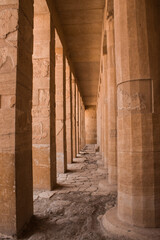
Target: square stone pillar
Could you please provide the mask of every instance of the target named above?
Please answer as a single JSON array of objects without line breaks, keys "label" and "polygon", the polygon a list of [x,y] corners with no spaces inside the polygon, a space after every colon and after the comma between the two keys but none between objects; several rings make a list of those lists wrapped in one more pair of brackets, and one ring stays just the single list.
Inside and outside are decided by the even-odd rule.
[{"label": "square stone pillar", "polygon": [[67,163],[71,164],[73,161],[73,156],[72,139],[72,103],[71,86],[71,76],[70,69],[67,59],[66,62],[66,130],[67,148]]},{"label": "square stone pillar", "polygon": [[64,54],[62,45],[58,36],[56,32],[56,66],[55,70],[56,82],[56,148],[57,168],[57,172],[60,173],[65,173],[67,169],[67,165],[66,136],[66,72],[65,74],[66,70],[65,64],[66,66],[66,60]]},{"label": "square stone pillar", "polygon": [[33,1],[21,1],[16,0],[12,1],[0,1],[0,120],[0,192],[0,234],[13,235],[20,233],[24,226],[29,222],[33,212],[33,198],[32,175],[32,119],[31,115],[32,103],[32,64],[33,42]]},{"label": "square stone pillar", "polygon": [[76,85],[75,80],[73,74],[72,75],[72,85],[71,83],[72,89],[72,136],[73,142],[72,146],[73,152],[73,158],[77,157],[76,156]]},{"label": "square stone pillar", "polygon": [[52,190],[56,184],[56,161],[55,138],[55,76],[54,72],[55,64],[55,32],[54,28],[51,29],[51,19],[48,7],[47,6],[46,0],[43,1],[46,7],[44,9],[40,9],[38,0],[36,0],[34,6],[34,44],[33,67],[33,108],[32,112],[33,120],[33,176],[34,188],[39,189],[45,189]]}]

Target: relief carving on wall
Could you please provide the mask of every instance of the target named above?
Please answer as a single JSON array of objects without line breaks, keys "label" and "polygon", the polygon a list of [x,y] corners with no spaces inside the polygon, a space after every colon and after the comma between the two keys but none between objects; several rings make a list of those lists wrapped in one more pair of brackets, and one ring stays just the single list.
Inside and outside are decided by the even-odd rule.
[{"label": "relief carving on wall", "polygon": [[0,95],[0,107],[1,109],[5,109],[14,108],[16,103],[16,97],[13,95]]},{"label": "relief carving on wall", "polygon": [[14,68],[15,64],[11,53],[10,53],[8,48],[4,47],[5,48],[0,48],[0,73],[2,73],[11,72]]},{"label": "relief carving on wall", "polygon": [[49,95],[50,97],[49,92],[49,90],[47,89],[39,89],[38,93],[39,105],[48,107],[50,104],[50,100]]},{"label": "relief carving on wall", "polygon": [[145,99],[142,93],[136,92],[133,94],[128,93],[127,91],[123,90],[120,88],[118,88],[118,111],[124,111],[133,112],[131,111],[138,112],[144,112],[146,110],[147,106],[145,100]]},{"label": "relief carving on wall", "polygon": [[49,77],[50,71],[50,65],[48,60],[44,59],[35,59],[33,60],[34,72],[34,77]]},{"label": "relief carving on wall", "polygon": [[15,41],[17,38],[18,20],[18,10],[16,9],[4,9],[0,11],[0,39],[4,39],[9,45],[16,47]]},{"label": "relief carving on wall", "polygon": [[41,140],[47,137],[48,136],[47,132],[44,131],[43,124],[44,123],[40,122],[38,123],[33,123],[33,139],[36,140]]}]

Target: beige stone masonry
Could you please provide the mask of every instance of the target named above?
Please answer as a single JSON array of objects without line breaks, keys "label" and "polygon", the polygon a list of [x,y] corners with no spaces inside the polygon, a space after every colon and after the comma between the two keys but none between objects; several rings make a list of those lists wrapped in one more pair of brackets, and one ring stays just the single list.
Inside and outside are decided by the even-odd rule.
[{"label": "beige stone masonry", "polygon": [[47,10],[47,5],[46,0],[43,0],[43,4],[46,4],[46,11],[40,12],[37,11],[39,3],[40,1],[36,0],[34,6],[35,11],[34,20],[34,44],[33,67],[33,107],[32,111],[33,121],[33,176],[34,188],[39,189],[45,189],[52,190],[56,184],[56,160],[55,137],[55,74],[54,70],[55,64],[55,51],[54,53],[55,45],[55,31],[53,27],[51,35],[51,20],[49,10]]},{"label": "beige stone masonry", "polygon": [[72,111],[71,112],[72,107],[71,84],[71,76],[70,69],[67,59],[66,61],[66,132],[67,148],[67,163],[72,163],[73,159],[72,142],[72,115],[71,117]]},{"label": "beige stone masonry", "polygon": [[85,108],[83,102],[83,101],[82,99],[81,106],[81,149],[83,149],[84,148],[86,144],[85,131]]},{"label": "beige stone masonry", "polygon": [[73,152],[73,158],[77,157],[76,156],[76,85],[75,80],[73,74],[72,76],[72,85],[71,83],[72,89],[72,136],[73,142],[72,146]]},{"label": "beige stone masonry", "polygon": [[80,153],[79,152],[79,91],[77,85],[76,86],[76,154]]},{"label": "beige stone masonry", "polygon": [[32,103],[32,64],[33,42],[33,0],[23,1],[13,0],[15,1],[0,1],[0,172],[0,233],[10,235],[18,234],[29,221],[33,213],[33,202],[32,173],[32,119],[31,115]]},{"label": "beige stone masonry", "polygon": [[150,1],[126,0],[121,5],[121,1],[116,0],[114,4],[115,12],[116,67],[117,79],[118,113],[118,215],[119,219],[132,225],[143,227],[160,227],[160,149],[160,94],[159,96],[160,88],[159,81],[160,71],[159,67],[160,57],[158,50],[160,46],[159,36],[160,32],[159,25],[157,24],[160,20],[160,15],[157,8],[159,1],[155,0],[153,5]]},{"label": "beige stone masonry", "polygon": [[88,106],[87,108],[86,106],[85,115],[85,123],[86,139],[86,144],[96,144],[97,142],[96,128],[97,130],[96,125],[96,106]]},{"label": "beige stone masonry", "polygon": [[[105,94],[104,89],[104,83],[105,79],[101,76],[101,81],[100,79],[101,83],[101,92],[100,96],[101,94],[101,98],[100,102],[101,100],[100,106],[101,104],[101,147],[102,161],[104,161],[104,144],[105,146],[104,137],[104,124],[105,126],[104,117],[104,98]],[[103,70],[103,64],[102,66],[102,72]],[[104,72],[100,73],[103,74],[103,73]]]},{"label": "beige stone masonry", "polygon": [[66,63],[66,59],[64,55],[64,51],[57,33],[56,34],[56,66],[55,70],[56,82],[56,146],[57,166],[57,171],[58,173],[62,173],[66,172],[67,168],[67,155],[66,146],[67,148],[66,141],[66,75],[65,71],[66,71],[65,65]]},{"label": "beige stone masonry", "polygon": [[107,89],[108,89],[107,93],[108,99],[108,165],[108,183],[111,184],[117,184],[117,92],[116,83],[115,54],[115,50],[114,29],[114,21],[113,16],[110,16],[107,21],[107,73],[107,81],[108,85]]},{"label": "beige stone masonry", "polygon": [[82,129],[81,122],[82,114],[81,110],[81,106],[82,102],[81,103],[82,99],[81,101],[81,96],[79,93],[79,147],[78,147],[80,152],[81,148],[81,127]]},{"label": "beige stone masonry", "polygon": [[[100,100],[100,91],[98,88],[98,94],[97,99],[98,97],[97,102],[97,109],[96,114],[97,116],[96,115],[97,121],[97,143],[100,149],[101,141],[101,115]],[[87,138],[87,131],[86,133],[86,140]]]},{"label": "beige stone masonry", "polygon": [[104,104],[104,130],[103,128],[104,132],[104,154],[103,156],[104,168],[106,168],[107,170],[108,166],[108,93],[107,95],[108,91],[108,87],[107,72],[108,74],[107,67],[107,54],[103,55],[103,67],[104,65],[103,74],[103,78],[105,79],[104,82],[104,102],[103,100]]}]

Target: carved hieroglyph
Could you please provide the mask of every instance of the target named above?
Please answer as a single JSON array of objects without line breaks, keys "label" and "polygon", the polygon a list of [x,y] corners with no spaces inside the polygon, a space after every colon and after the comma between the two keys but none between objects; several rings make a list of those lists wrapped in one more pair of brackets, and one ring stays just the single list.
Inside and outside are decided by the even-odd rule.
[{"label": "carved hieroglyph", "polygon": [[44,127],[42,122],[38,122],[40,123],[34,123],[33,126],[33,139],[36,140],[40,140],[46,138],[48,134],[46,133],[48,132],[44,131]]},{"label": "carved hieroglyph", "polygon": [[33,63],[34,65],[34,77],[49,77],[50,69],[50,65],[48,60],[44,59],[34,59]]},{"label": "carved hieroglyph", "polygon": [[47,89],[39,89],[38,94],[39,92],[38,96],[39,100],[39,104],[40,106],[44,106],[48,107],[50,103],[49,90]]},{"label": "carved hieroglyph", "polygon": [[14,95],[13,96],[7,95],[0,95],[0,109],[14,108],[15,107],[16,99]]},{"label": "carved hieroglyph", "polygon": [[9,34],[10,34],[16,31],[17,29],[18,10],[16,9],[5,9],[0,11],[0,38],[7,38]]},{"label": "carved hieroglyph", "polygon": [[136,113],[140,113],[151,112],[152,110],[152,83],[150,79],[145,79],[141,80],[136,80],[129,82],[125,82],[119,85],[117,91],[118,99],[117,97],[118,109],[118,113],[130,113],[128,112]]},{"label": "carved hieroglyph", "polygon": [[14,68],[16,64],[14,63],[17,61],[15,51],[15,50],[11,48],[14,47],[14,49],[17,45],[17,39],[18,19],[18,10],[16,9],[4,9],[0,11],[0,39],[2,39],[3,45],[4,46],[0,48],[0,73],[4,73],[11,72]]},{"label": "carved hieroglyph", "polygon": [[123,90],[120,87],[118,90],[118,110],[131,111],[135,111],[140,112],[146,109],[146,105],[144,97],[141,93],[137,92],[136,93],[131,95],[127,92]]},{"label": "carved hieroglyph", "polygon": [[0,48],[0,73],[2,73],[11,72],[13,69],[15,65],[13,58],[13,53],[10,53],[8,48]]}]

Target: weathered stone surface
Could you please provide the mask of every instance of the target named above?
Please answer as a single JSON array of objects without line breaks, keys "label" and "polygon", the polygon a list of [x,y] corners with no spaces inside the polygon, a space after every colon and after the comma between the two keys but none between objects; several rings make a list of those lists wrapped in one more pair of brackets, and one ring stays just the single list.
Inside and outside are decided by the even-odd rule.
[{"label": "weathered stone surface", "polygon": [[115,54],[115,47],[114,26],[114,19],[112,15],[107,21],[106,23],[107,35],[107,56],[108,60],[107,65],[107,86],[108,92],[107,90],[108,110],[108,125],[107,123],[108,129],[108,142],[107,140],[108,146],[108,159],[107,163],[108,173],[108,183],[111,184],[116,185],[117,183],[117,103],[119,104],[119,98],[117,101],[116,75]]},{"label": "weathered stone surface", "polygon": [[85,111],[85,123],[86,139],[86,144],[96,144],[97,140],[96,135],[96,107],[94,106],[90,106],[92,107],[87,107]]},{"label": "weathered stone surface", "polygon": [[67,163],[72,163],[73,159],[73,150],[72,146],[73,144],[72,127],[72,101],[71,84],[71,74],[69,65],[67,59],[66,62],[66,134],[67,152]]},{"label": "weathered stone surface", "polygon": [[79,149],[82,150],[86,144],[86,139],[84,138],[86,138],[85,123],[85,109],[82,98],[80,95],[80,99],[79,112],[80,112],[79,117]]},{"label": "weathered stone surface", "polygon": [[[52,26],[50,21],[50,17],[49,8],[45,13],[37,12],[37,7],[39,4],[38,0],[35,3],[35,7],[34,11],[35,15],[34,22],[34,43],[33,66],[33,105],[32,112],[33,122],[32,126],[33,134],[33,180],[35,189],[46,189],[50,190],[54,188],[56,184],[56,164],[55,141],[51,140],[55,137],[55,126],[54,128],[55,116],[54,108],[55,102],[54,90],[55,76],[51,74],[51,70],[54,65],[54,61],[50,61],[54,59],[54,55],[51,57],[52,50],[50,49],[55,49],[54,40],[54,35],[49,33]],[[39,48],[39,44],[43,45],[43,53]],[[53,121],[53,125],[51,128],[51,118]],[[52,113],[54,115],[52,118]]]},{"label": "weathered stone surface", "polygon": [[[79,1],[69,0],[34,0],[34,47],[33,43],[33,1],[1,0],[0,5],[0,170],[0,233],[0,238],[6,239],[5,234],[14,234],[20,231],[29,220],[33,212],[32,189],[32,155],[33,157],[34,187],[48,189],[56,185],[56,140],[57,142],[57,159],[59,171],[57,175],[59,184],[54,192],[40,190],[35,193],[34,200],[36,208],[36,217],[32,231],[33,236],[28,236],[29,239],[103,239],[109,239],[108,233],[104,237],[95,218],[104,211],[104,202],[107,201],[106,209],[113,207],[115,203],[115,195],[109,194],[116,186],[118,172],[118,205],[114,216],[120,227],[129,226],[129,232],[132,225],[139,226],[133,228],[147,232],[143,228],[151,228],[148,235],[153,237],[154,227],[160,227],[160,133],[160,86],[159,82],[160,74],[160,30],[159,26],[160,18],[160,5],[159,0],[122,0],[91,0],[83,0]],[[88,145],[84,148],[85,142],[85,110],[94,108],[94,118],[86,122],[87,128],[87,140],[96,142],[97,146],[92,147]],[[67,156],[69,164],[67,174],[63,174],[67,168]],[[98,180],[103,189],[98,190]],[[56,107],[55,104],[55,86],[56,88]],[[108,213],[103,217],[107,220]],[[160,239],[158,233],[155,239]],[[55,27],[57,31],[55,40]],[[32,85],[34,90],[32,95]],[[33,47],[34,52],[32,61]]]},{"label": "weathered stone surface", "polygon": [[[33,213],[33,203],[32,198],[33,194],[32,189],[32,129],[31,113],[32,89],[32,58],[33,40],[32,36],[33,30],[33,0],[28,5],[26,2],[20,1],[18,5],[16,1],[1,1],[0,6],[0,90],[0,156],[0,167],[1,171],[0,178],[0,232],[5,235],[14,235],[20,232],[29,221]],[[23,34],[30,36],[30,41],[23,38]],[[26,15],[30,15],[30,17],[26,23],[24,20]],[[23,28],[24,21],[27,27]],[[11,3],[15,4],[14,6],[10,6]],[[28,71],[26,76],[25,68]],[[29,7],[26,9],[25,3]]]},{"label": "weathered stone surface", "polygon": [[[155,105],[154,99],[159,103],[159,98],[155,89],[159,88],[157,75],[152,73],[155,69],[151,60],[154,54],[155,62],[159,61],[156,56],[157,46],[160,46],[157,38],[152,37],[154,34],[153,26],[156,26],[156,22],[159,18],[159,13],[160,8],[157,9],[158,5],[150,7],[149,1],[143,2],[136,1],[125,1],[123,6],[116,0],[114,5],[115,11],[115,33],[117,77],[118,107],[118,215],[119,219],[129,224],[141,227],[160,227],[160,208],[157,202],[160,197],[160,187],[156,182],[159,178],[156,177],[159,172],[159,161],[158,159],[159,153],[154,151],[159,148],[159,143],[154,129],[159,132],[159,108],[153,109]],[[159,29],[157,25],[156,30],[159,35]],[[151,38],[153,41],[151,45]],[[146,6],[148,10],[146,12]],[[153,85],[157,88],[152,87]]]},{"label": "weathered stone surface", "polygon": [[56,149],[57,167],[57,171],[58,173],[62,173],[66,172],[67,168],[67,153],[66,132],[66,65],[65,67],[66,60],[63,52],[63,48],[57,33],[56,34],[56,66],[55,70],[56,96]]},{"label": "weathered stone surface", "polygon": [[34,77],[49,77],[50,69],[50,67],[49,60],[45,59],[34,59],[33,63],[34,65]]},{"label": "weathered stone surface", "polygon": [[77,84],[76,87],[76,157],[80,150],[79,147],[79,92]]},{"label": "weathered stone surface", "polygon": [[0,32],[0,38],[4,38],[4,39],[8,38],[9,34],[13,33],[13,32],[17,31],[18,23],[18,10],[16,9],[10,9],[6,8],[8,9],[4,9],[0,11],[0,27],[1,25]]},{"label": "weathered stone surface", "polygon": [[76,85],[75,80],[73,74],[72,77],[72,82],[71,86],[72,94],[72,141],[73,139],[72,143],[73,157],[74,159],[76,156]]}]

